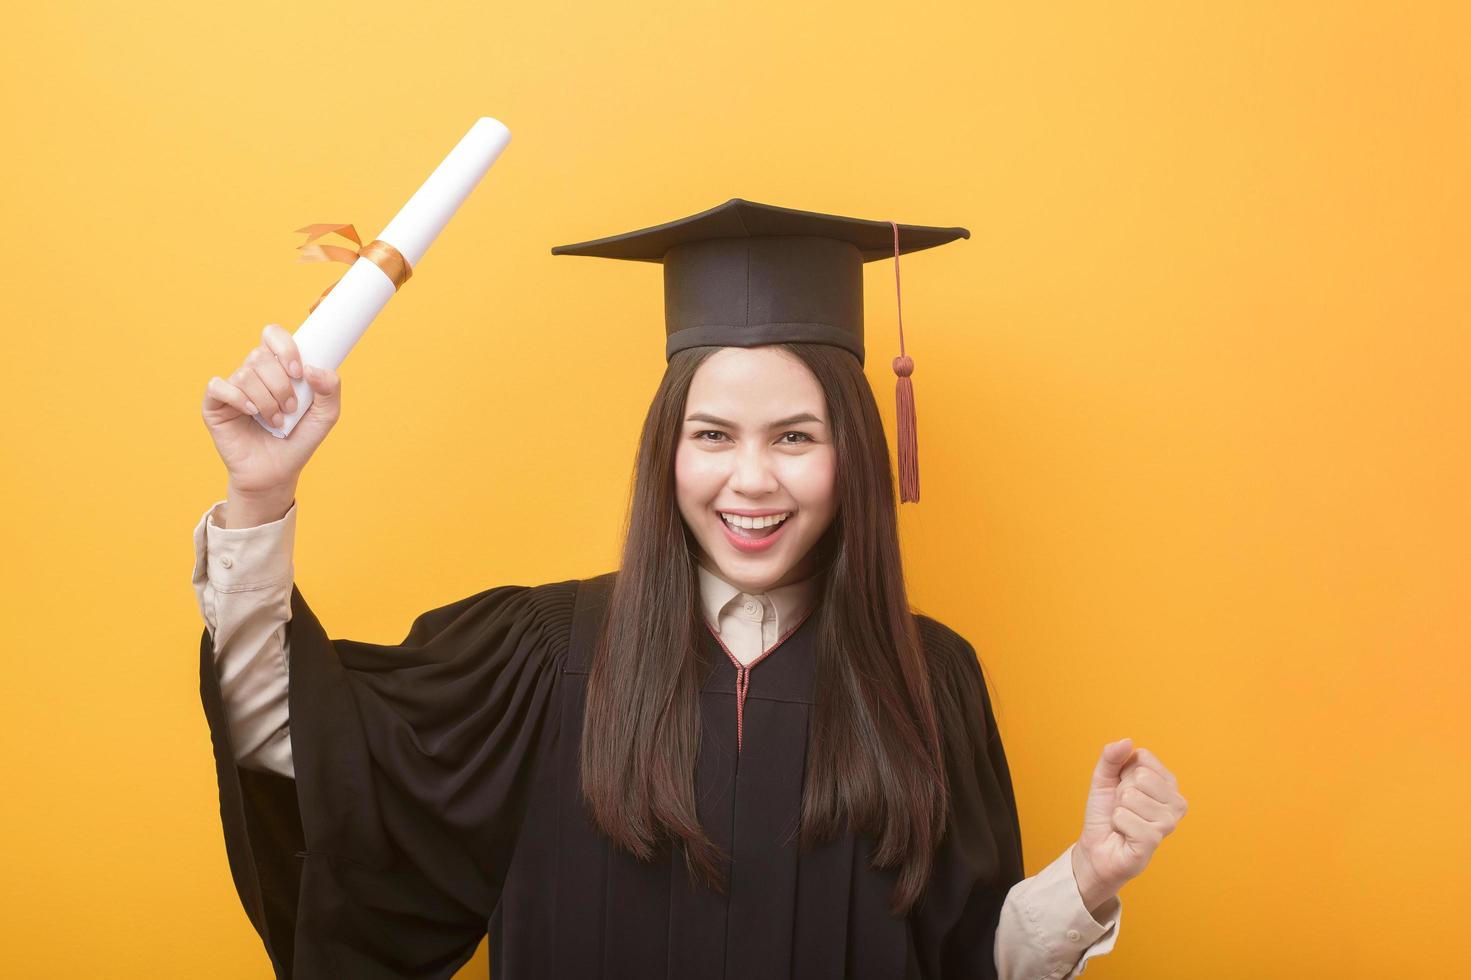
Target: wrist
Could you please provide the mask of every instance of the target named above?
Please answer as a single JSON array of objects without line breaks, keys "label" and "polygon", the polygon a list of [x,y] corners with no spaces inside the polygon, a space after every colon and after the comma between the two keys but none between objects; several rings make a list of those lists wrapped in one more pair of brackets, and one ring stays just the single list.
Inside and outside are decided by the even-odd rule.
[{"label": "wrist", "polygon": [[1092,914],[1118,892],[1117,888],[1109,885],[1101,880],[1086,858],[1081,843],[1073,845],[1071,857],[1073,874],[1084,907]]},{"label": "wrist", "polygon": [[279,520],[289,511],[294,501],[296,489],[295,484],[261,491],[243,490],[231,483],[227,488],[226,503],[220,514],[224,527],[233,528],[253,527]]}]

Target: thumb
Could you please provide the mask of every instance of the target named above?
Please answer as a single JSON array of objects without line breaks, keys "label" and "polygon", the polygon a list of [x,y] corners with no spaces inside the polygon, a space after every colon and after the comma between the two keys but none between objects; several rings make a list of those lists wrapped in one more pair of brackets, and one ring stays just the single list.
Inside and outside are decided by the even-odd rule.
[{"label": "thumb", "polygon": [[332,400],[338,397],[340,393],[340,378],[334,370],[303,363],[305,378],[313,392],[314,402],[320,399]]},{"label": "thumb", "polygon": [[1133,752],[1132,738],[1125,738],[1105,745],[1094,770],[1092,782],[1095,788],[1112,788],[1118,785],[1122,768]]}]

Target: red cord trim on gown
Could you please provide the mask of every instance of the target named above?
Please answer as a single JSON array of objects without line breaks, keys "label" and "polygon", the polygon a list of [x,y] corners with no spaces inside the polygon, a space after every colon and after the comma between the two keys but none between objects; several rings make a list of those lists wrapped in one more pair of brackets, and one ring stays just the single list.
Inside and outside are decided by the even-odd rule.
[{"label": "red cord trim on gown", "polygon": [[749,687],[750,671],[785,642],[807,619],[815,610],[815,605],[803,614],[796,624],[778,637],[776,641],[748,664],[742,664],[728,648],[713,625],[706,620],[706,625],[717,642],[737,669],[736,687],[738,750],[739,754],[743,738],[743,709],[747,691]]}]

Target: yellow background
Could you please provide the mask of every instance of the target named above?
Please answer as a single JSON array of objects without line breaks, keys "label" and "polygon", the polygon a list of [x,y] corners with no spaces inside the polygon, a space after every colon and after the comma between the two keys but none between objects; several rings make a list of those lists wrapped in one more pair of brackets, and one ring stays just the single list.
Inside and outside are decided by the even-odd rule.
[{"label": "yellow background", "polygon": [[[1192,809],[1142,877],[1126,886],[1119,948],[1088,965],[1088,978],[1408,976],[1452,970],[1464,958],[1468,672],[1468,114],[1467,19],[1448,4],[567,3],[26,4],[9,12],[1,40],[4,199],[5,607],[2,973],[28,977],[264,977],[268,963],[230,884],[196,672],[200,619],[189,582],[192,526],[225,486],[198,410],[207,379],[235,368],[269,321],[294,329],[341,266],[293,264],[301,224],[347,220],[372,237],[479,114],[504,120],[512,143],[342,369],[344,413],[300,487],[297,581],[333,634],[396,643],[416,612],[494,584],[554,581],[613,568],[638,425],[664,365],[660,268],[548,254],[550,247],[667,221],[731,199],[972,230],[971,239],[904,259],[905,325],[916,368],[924,500],[902,510],[913,602],[971,638],[989,670],[1019,796],[1030,873],[1075,838],[1090,770],[1104,742],[1129,734],[1176,771]],[[894,307],[891,262],[868,265],[870,373],[892,434]]]}]

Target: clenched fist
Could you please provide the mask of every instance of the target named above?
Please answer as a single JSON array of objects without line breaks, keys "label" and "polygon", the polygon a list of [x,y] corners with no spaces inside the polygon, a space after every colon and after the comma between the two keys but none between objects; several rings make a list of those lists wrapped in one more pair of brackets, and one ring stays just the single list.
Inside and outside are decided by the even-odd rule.
[{"label": "clenched fist", "polygon": [[1165,837],[1172,832],[1187,811],[1187,802],[1179,791],[1177,778],[1147,749],[1132,750],[1132,740],[1127,738],[1105,745],[1093,774],[1085,810],[1083,830],[1073,850],[1073,871],[1086,906],[1091,910],[1117,892],[1122,885],[1142,872]]}]

